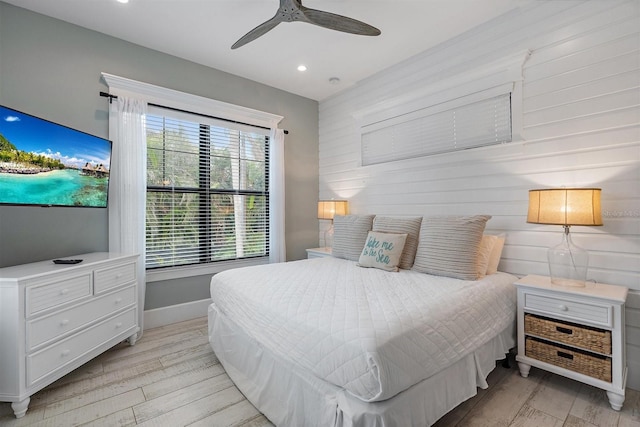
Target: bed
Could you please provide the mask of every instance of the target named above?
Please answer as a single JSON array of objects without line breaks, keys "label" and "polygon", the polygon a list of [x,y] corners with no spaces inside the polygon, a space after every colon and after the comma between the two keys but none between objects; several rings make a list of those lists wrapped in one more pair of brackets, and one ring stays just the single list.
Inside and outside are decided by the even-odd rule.
[{"label": "bed", "polygon": [[[420,268],[404,269],[363,268],[362,256],[358,260],[330,257],[228,270],[213,277],[211,283],[212,303],[209,308],[209,339],[212,347],[230,377],[247,398],[277,426],[375,426],[430,425],[455,406],[476,394],[478,387],[487,388],[486,376],[515,344],[515,275],[497,272],[472,280],[425,273]],[[419,264],[424,254],[418,244],[411,258]],[[477,257],[482,237],[480,233],[473,257]],[[429,237],[429,230],[423,226],[418,231]],[[360,235],[354,248],[363,247]],[[372,217],[367,233],[372,233]],[[340,254],[340,243],[333,248]]]}]

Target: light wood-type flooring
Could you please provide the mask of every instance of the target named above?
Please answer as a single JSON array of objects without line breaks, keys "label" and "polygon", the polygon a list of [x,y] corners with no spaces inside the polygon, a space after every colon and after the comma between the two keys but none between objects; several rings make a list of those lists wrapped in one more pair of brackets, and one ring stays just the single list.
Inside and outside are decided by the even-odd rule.
[{"label": "light wood-type flooring", "polygon": [[[0,426],[131,426],[235,426],[256,427],[273,425],[244,398],[225,373],[208,344],[206,318],[191,320],[145,331],[141,340],[132,347],[122,343],[75,371],[34,395],[27,413],[22,419],[14,419],[9,403],[0,402]],[[534,368],[528,378],[521,378],[513,362],[511,369],[497,367],[489,376],[489,390],[479,390],[478,395],[462,404],[440,420],[436,426],[507,426],[516,427],[602,426],[621,427],[640,426],[640,393],[629,389],[623,409],[618,413],[609,408],[605,392]]]}]

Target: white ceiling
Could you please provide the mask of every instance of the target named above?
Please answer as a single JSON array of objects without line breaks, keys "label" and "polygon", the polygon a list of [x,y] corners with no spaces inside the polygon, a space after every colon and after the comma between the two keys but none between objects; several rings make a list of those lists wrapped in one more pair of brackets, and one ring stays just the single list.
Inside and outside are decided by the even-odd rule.
[{"label": "white ceiling", "polygon": [[[330,30],[304,23],[283,23],[260,38],[236,50],[229,47],[245,33],[274,15],[279,5],[279,0],[132,0],[126,5],[113,0],[2,0],[2,1],[204,65],[237,75],[315,100],[322,100],[375,73],[440,43],[521,5],[528,0],[303,0],[304,6],[352,17],[381,29],[382,35],[375,37],[359,36]],[[305,72],[296,71],[298,64],[305,64],[309,69]],[[329,83],[330,77],[339,77],[340,84]]]}]

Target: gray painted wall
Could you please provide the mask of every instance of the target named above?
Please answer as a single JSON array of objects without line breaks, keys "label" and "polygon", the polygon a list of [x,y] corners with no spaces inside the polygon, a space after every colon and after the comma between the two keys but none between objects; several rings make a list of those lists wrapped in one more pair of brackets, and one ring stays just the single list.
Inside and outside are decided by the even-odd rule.
[{"label": "gray painted wall", "polygon": [[[97,94],[107,88],[100,78],[100,73],[105,72],[169,88],[284,116],[280,126],[290,131],[285,143],[286,183],[286,212],[287,260],[306,258],[305,248],[317,246],[316,198],[318,193],[318,102],[203,66],[0,2],[0,104],[102,137],[108,137],[108,101]],[[106,209],[46,208],[2,206],[0,210],[0,267],[108,249],[108,218]],[[162,307],[207,298],[210,276],[201,276],[185,279],[148,283],[145,309]]]}]

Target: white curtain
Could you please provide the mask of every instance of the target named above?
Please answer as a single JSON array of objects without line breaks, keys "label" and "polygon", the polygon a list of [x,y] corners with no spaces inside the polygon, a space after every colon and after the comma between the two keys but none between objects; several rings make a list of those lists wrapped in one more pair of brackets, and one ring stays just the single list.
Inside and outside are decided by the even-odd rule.
[{"label": "white curtain", "polygon": [[284,156],[284,131],[280,129],[272,129],[270,134],[269,173],[269,204],[270,208],[269,219],[270,217],[269,232],[270,236],[269,243],[270,263],[286,262],[285,227],[285,187]]},{"label": "white curtain", "polygon": [[110,136],[113,145],[110,178],[109,211],[109,251],[130,254],[139,254],[137,276],[139,309],[138,313],[140,330],[138,338],[142,335],[143,327],[145,291],[145,219],[146,197],[146,132],[145,127],[146,103],[139,100],[119,96],[111,105],[110,114]]}]

